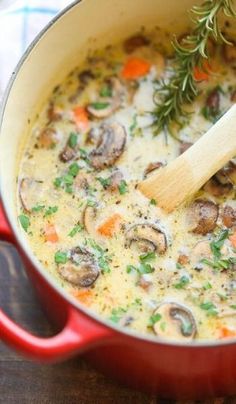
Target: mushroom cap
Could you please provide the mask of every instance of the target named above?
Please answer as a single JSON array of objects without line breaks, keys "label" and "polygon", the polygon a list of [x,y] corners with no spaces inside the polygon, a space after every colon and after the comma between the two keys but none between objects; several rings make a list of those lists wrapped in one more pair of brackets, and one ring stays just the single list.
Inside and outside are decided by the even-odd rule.
[{"label": "mushroom cap", "polygon": [[147,223],[137,224],[133,226],[126,232],[125,236],[126,240],[125,243],[125,247],[130,247],[133,242],[136,242],[141,249],[147,251],[155,251],[162,255],[166,251],[167,247],[167,239],[165,233],[154,225]]},{"label": "mushroom cap", "polygon": [[90,154],[90,162],[92,166],[96,169],[101,169],[112,166],[115,162],[121,155],[123,153],[126,141],[127,134],[125,128],[117,122],[114,122],[110,124],[104,124],[101,128],[100,140],[97,146]]},{"label": "mushroom cap", "polygon": [[[153,325],[153,329],[156,335],[161,337],[175,340],[179,340],[190,341],[196,336],[197,330],[196,322],[192,313],[188,308],[178,303],[172,302],[164,302],[159,305],[154,312],[153,315],[159,314],[161,316],[160,320]],[[161,323],[165,322],[165,327],[161,327]]]},{"label": "mushroom cap", "polygon": [[89,206],[87,205],[84,210],[82,219],[85,230],[90,234],[92,234],[95,229],[95,222],[97,214],[97,206]]},{"label": "mushroom cap", "polygon": [[188,220],[190,229],[193,233],[205,235],[206,234],[213,231],[215,229],[219,211],[218,205],[211,201],[202,199],[196,199],[190,207],[188,213]]},{"label": "mushroom cap", "polygon": [[36,180],[32,178],[24,178],[20,181],[19,188],[19,194],[22,205],[25,211],[30,212],[34,206],[38,204],[40,197],[41,192],[42,194],[42,182]]},{"label": "mushroom cap", "polygon": [[71,250],[71,258],[69,262],[64,265],[59,266],[58,269],[59,274],[68,282],[76,286],[83,287],[89,287],[95,282],[98,277],[100,273],[100,269],[94,257],[88,250],[80,248],[81,247],[77,247]]}]

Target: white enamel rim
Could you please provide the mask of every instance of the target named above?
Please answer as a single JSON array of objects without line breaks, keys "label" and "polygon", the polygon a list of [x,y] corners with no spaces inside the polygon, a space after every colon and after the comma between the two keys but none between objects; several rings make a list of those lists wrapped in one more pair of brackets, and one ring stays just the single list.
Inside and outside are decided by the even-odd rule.
[{"label": "white enamel rim", "polygon": [[[160,345],[182,347],[194,349],[195,347],[212,348],[232,345],[236,343],[235,339],[229,338],[225,341],[203,341],[193,341],[187,344],[179,341],[168,341],[163,338],[156,339],[158,337],[143,334],[123,328],[123,329],[102,318],[102,317],[88,309],[73,298],[56,283],[53,278],[42,266],[33,254],[29,247],[20,236],[19,228],[15,224],[11,218],[11,213],[7,207],[7,203],[2,192],[2,188],[1,175],[0,177],[0,192],[2,204],[13,234],[18,244],[22,249],[34,268],[55,291],[60,295],[74,308],[82,312],[89,317],[104,326],[114,330],[117,333],[140,340]],[[26,50],[19,61],[12,74],[4,93],[0,107],[0,137],[1,135],[1,128],[4,117],[5,108],[8,100],[11,95],[11,89],[19,72],[34,48],[43,37],[57,21],[61,19],[64,15],[73,10],[73,7],[86,0],[75,0],[54,17],[35,38]]]}]

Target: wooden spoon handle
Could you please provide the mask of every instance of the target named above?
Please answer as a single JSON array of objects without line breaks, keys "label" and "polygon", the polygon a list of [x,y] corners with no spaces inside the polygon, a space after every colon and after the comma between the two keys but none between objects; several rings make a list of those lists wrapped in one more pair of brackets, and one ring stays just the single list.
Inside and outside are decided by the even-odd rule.
[{"label": "wooden spoon handle", "polygon": [[210,128],[207,133],[200,138],[196,143],[178,158],[149,178],[139,184],[139,188],[148,198],[153,198],[157,201],[158,205],[168,211],[172,210],[181,203],[196,192],[221,168],[233,157],[236,155],[236,104],[234,104],[221,119],[218,120],[215,125]]}]

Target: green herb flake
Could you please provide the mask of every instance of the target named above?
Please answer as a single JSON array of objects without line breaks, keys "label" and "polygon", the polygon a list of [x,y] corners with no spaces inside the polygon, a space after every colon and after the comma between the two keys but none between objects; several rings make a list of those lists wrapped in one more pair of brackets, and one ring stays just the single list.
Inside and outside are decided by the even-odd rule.
[{"label": "green herb flake", "polygon": [[150,253],[146,253],[139,256],[139,260],[143,263],[145,263],[153,260],[156,259],[156,254],[153,252],[148,252]]},{"label": "green herb flake", "polygon": [[87,201],[87,206],[92,207],[96,206],[96,201],[89,199]]},{"label": "green herb flake", "polygon": [[74,163],[72,163],[69,167],[68,174],[72,176],[72,177],[76,177],[78,174],[81,168],[76,162]]},{"label": "green herb flake", "polygon": [[178,283],[174,284],[174,287],[177,289],[183,289],[190,281],[190,279],[186,276],[185,275],[181,277]]},{"label": "green herb flake", "polygon": [[184,321],[181,326],[181,328],[182,334],[187,336],[192,334],[193,328],[193,324],[189,321]]},{"label": "green herb flake", "polygon": [[18,218],[22,227],[26,233],[27,231],[28,233],[28,230],[30,226],[30,221],[29,217],[23,214],[22,214],[18,216]]},{"label": "green herb flake", "polygon": [[128,191],[128,186],[125,180],[121,180],[121,181],[118,187],[119,191],[120,194],[123,195]]},{"label": "green herb flake", "polygon": [[72,230],[70,231],[68,235],[69,237],[73,237],[78,233],[82,231],[84,227],[79,222],[78,224],[74,226]]},{"label": "green herb flake", "polygon": [[230,305],[230,309],[231,308],[234,310],[236,310],[236,305]]},{"label": "green herb flake", "polygon": [[201,303],[200,306],[201,309],[206,311],[207,315],[210,316],[216,316],[218,314],[216,306],[211,302],[209,301],[207,302]]},{"label": "green herb flake", "polygon": [[99,95],[100,94],[101,97],[106,97],[104,98],[109,97],[107,98],[112,97],[112,87],[110,85],[106,84],[101,88]]},{"label": "green herb flake", "polygon": [[107,108],[111,105],[107,102],[95,102],[89,105],[91,106],[91,107],[96,110],[102,110]]},{"label": "green herb flake", "polygon": [[161,320],[162,317],[161,314],[157,313],[155,314],[154,314],[151,316],[150,317],[148,322],[148,326],[151,327]]},{"label": "green herb flake", "polygon": [[44,217],[46,217],[51,215],[57,212],[58,211],[58,207],[56,206],[49,206],[45,212]]},{"label": "green herb flake", "polygon": [[68,144],[69,142],[69,146],[73,149],[75,148],[78,142],[78,135],[74,133],[71,133],[69,139]]},{"label": "green herb flake", "polygon": [[55,254],[54,259],[56,264],[67,264],[65,263],[69,260],[68,259],[67,253],[59,251],[58,250]]},{"label": "green herb flake", "polygon": [[151,199],[150,201],[150,205],[152,205],[156,206],[157,204],[157,203],[155,199]]},{"label": "green herb flake", "polygon": [[109,318],[112,322],[117,324],[121,319],[127,311],[127,309],[120,307],[112,309],[111,314],[111,316]]},{"label": "green herb flake", "polygon": [[137,115],[136,113],[133,117],[132,122],[129,128],[129,130],[132,137],[134,134],[134,132],[137,127]]},{"label": "green herb flake", "polygon": [[156,269],[149,264],[143,263],[141,263],[138,269],[138,271],[140,274],[144,274],[153,273],[155,270]]},{"label": "green herb flake", "polygon": [[131,265],[127,265],[126,267],[126,271],[128,274],[132,272],[137,271],[137,268],[135,266]]},{"label": "green herb flake", "polygon": [[106,189],[110,186],[111,182],[111,179],[109,178],[97,177],[96,180],[99,181],[103,188]]},{"label": "green herb flake", "polygon": [[32,212],[38,213],[39,212],[43,210],[44,210],[45,206],[46,205],[37,205],[32,208]]},{"label": "green herb flake", "polygon": [[212,288],[212,286],[210,282],[206,282],[203,286],[204,291],[205,290],[208,290]]}]

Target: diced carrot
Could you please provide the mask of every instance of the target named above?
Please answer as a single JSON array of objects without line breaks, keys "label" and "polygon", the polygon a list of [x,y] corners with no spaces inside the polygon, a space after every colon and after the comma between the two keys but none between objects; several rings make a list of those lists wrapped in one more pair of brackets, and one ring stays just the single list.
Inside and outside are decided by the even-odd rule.
[{"label": "diced carrot", "polygon": [[236,248],[236,232],[234,232],[229,238],[230,241],[233,247]]},{"label": "diced carrot", "polygon": [[205,61],[203,64],[202,68],[200,68],[196,66],[194,69],[193,75],[195,80],[198,81],[205,81],[209,80],[210,76],[211,68],[211,66],[208,61]]},{"label": "diced carrot", "polygon": [[78,106],[73,109],[74,119],[78,130],[85,131],[88,129],[89,123],[88,114],[85,108],[83,107]]},{"label": "diced carrot", "polygon": [[220,330],[220,338],[225,338],[232,337],[236,336],[236,331],[231,330],[226,327],[222,327]]},{"label": "diced carrot", "polygon": [[143,59],[137,57],[133,57],[133,58],[128,59],[123,68],[121,72],[121,75],[124,79],[131,80],[137,79],[146,75],[147,75],[150,70],[151,66],[150,62],[147,61]]},{"label": "diced carrot", "polygon": [[47,224],[45,227],[45,240],[48,242],[55,243],[59,241],[59,238],[54,225],[52,224]]},{"label": "diced carrot", "polygon": [[121,216],[118,214],[116,213],[110,217],[103,223],[98,227],[97,231],[102,235],[106,237],[112,237],[121,219]]},{"label": "diced carrot", "polygon": [[80,301],[82,303],[86,305],[89,305],[91,299],[93,294],[93,291],[90,289],[79,289],[81,290],[73,291],[73,293],[74,297]]}]

